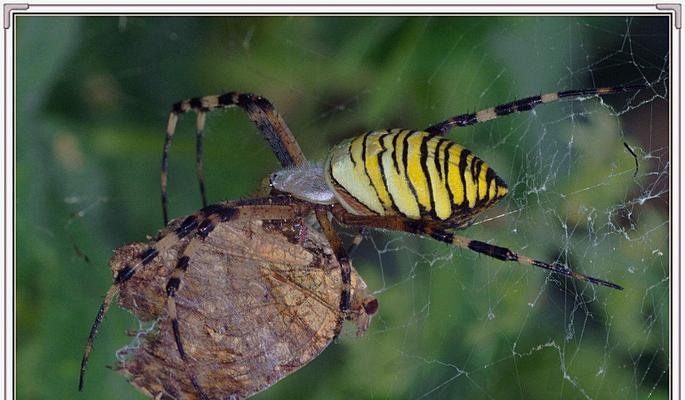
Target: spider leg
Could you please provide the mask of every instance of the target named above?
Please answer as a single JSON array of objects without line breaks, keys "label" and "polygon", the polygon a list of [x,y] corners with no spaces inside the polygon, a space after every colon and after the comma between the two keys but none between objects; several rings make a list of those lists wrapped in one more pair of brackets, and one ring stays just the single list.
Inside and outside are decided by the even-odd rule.
[{"label": "spider leg", "polygon": [[138,269],[143,267],[151,262],[160,254],[179,242],[183,238],[192,232],[197,226],[197,219],[200,215],[196,214],[186,218],[176,231],[165,236],[147,249],[138,255],[136,263],[124,265],[118,272],[106,294],[91,328],[83,354],[79,378],[79,390],[83,390],[85,375],[89,358],[99,327],[113,300],[120,290],[120,285],[131,279]]},{"label": "spider leg", "polygon": [[[186,367],[191,383],[201,399],[206,400],[208,399],[197,380],[195,375],[189,365],[190,364],[182,342],[175,299],[176,294],[180,287],[182,277],[188,268],[191,258],[194,254],[197,248],[202,242],[214,229],[219,223],[227,221],[237,216],[237,212],[235,208],[225,205],[213,205],[202,209],[202,216],[198,218],[194,216],[192,225],[196,231],[196,236],[192,237],[177,261],[176,267],[167,281],[165,289],[167,297],[166,302],[167,308],[175,340],[179,354]],[[186,224],[185,231],[189,231]]]},{"label": "spider leg", "polygon": [[202,208],[207,207],[207,202],[204,179],[203,156],[203,136],[206,119],[206,112],[200,111],[197,113],[196,130],[196,171],[202,203]]},{"label": "spider leg", "polygon": [[[176,303],[176,294],[180,288],[182,280],[199,245],[205,240],[218,224],[237,218],[281,219],[288,220],[308,212],[307,203],[299,202],[291,197],[282,197],[279,204],[273,204],[274,199],[270,198],[256,199],[248,199],[241,202],[240,209],[223,204],[212,205],[203,209],[205,218],[196,225],[197,236],[193,237],[184,250],[166,284],[167,308],[178,352],[187,369],[192,384],[201,399],[208,399],[194,374],[182,341]],[[297,203],[305,206],[298,208]]]},{"label": "spider leg", "polygon": [[[310,212],[313,207],[308,203],[299,201],[288,196],[270,197],[240,200],[226,204],[211,205],[188,217],[173,231],[163,237],[147,249],[139,254],[135,263],[127,264],[120,269],[107,292],[91,327],[82,358],[79,379],[79,391],[83,390],[89,357],[100,326],[115,297],[119,292],[121,285],[133,277],[138,270],[153,261],[160,254],[177,244],[183,239],[196,233],[205,238],[214,228],[216,224],[231,218],[266,219],[275,219],[288,220],[303,216]],[[179,347],[179,352],[183,351]]]},{"label": "spider leg", "polygon": [[351,266],[349,258],[341,240],[331,224],[328,215],[328,209],[324,207],[316,207],[315,212],[317,220],[322,228],[323,232],[332,248],[335,255],[341,267],[342,289],[340,304],[340,309],[346,319],[349,314],[351,306]]},{"label": "spider leg", "polygon": [[260,96],[248,93],[229,92],[224,94],[199,97],[184,100],[174,104],[168,121],[163,150],[161,173],[161,195],[164,223],[168,224],[168,198],[167,193],[168,171],[168,156],[172,140],[180,114],[193,110],[197,112],[196,151],[197,155],[196,168],[204,205],[206,203],[204,191],[204,179],[202,171],[202,142],[206,113],[214,110],[238,107],[247,113],[248,117],[256,126],[261,134],[269,144],[273,152],[284,168],[305,163],[306,159],[294,136],[283,119],[268,100]]},{"label": "spider leg", "polygon": [[435,239],[450,244],[467,249],[504,261],[516,262],[523,265],[528,265],[546,269],[552,272],[569,277],[574,279],[608,287],[619,290],[624,290],[621,286],[611,282],[579,273],[572,270],[566,266],[558,263],[549,263],[542,261],[536,260],[527,256],[518,254],[507,248],[494,245],[488,243],[459,236],[441,229],[425,229],[420,232],[426,235],[429,235]]},{"label": "spider leg", "polygon": [[189,265],[190,260],[201,241],[198,237],[193,237],[178,260],[176,267],[172,273],[166,284],[167,304],[168,315],[170,319],[175,341],[179,354],[185,366],[190,378],[191,383],[201,399],[208,399],[197,380],[195,375],[190,367],[188,358],[184,348],[181,336],[175,299],[176,293],[180,286],[181,279]]},{"label": "spider leg", "polygon": [[96,337],[99,327],[104,317],[114,298],[119,293],[119,286],[115,285],[111,285],[106,294],[102,304],[99,309],[95,320],[91,327],[88,339],[85,347],[80,369],[79,382],[79,391],[83,391],[85,376],[89,359],[89,356],[92,351],[95,337]]},{"label": "spider leg", "polygon": [[634,85],[632,86],[621,86],[572,90],[549,93],[541,95],[518,99],[508,103],[485,109],[472,113],[468,113],[455,116],[426,128],[425,131],[437,135],[444,135],[453,128],[458,127],[463,127],[487,121],[517,112],[529,111],[538,105],[554,102],[561,100],[575,100],[597,95],[603,95],[630,92],[634,92],[647,87],[646,85]]},{"label": "spider leg", "polygon": [[168,215],[167,183],[168,173],[168,156],[172,138],[178,121],[178,114],[172,111],[170,114],[167,126],[163,148],[163,152],[161,168],[161,197],[164,225],[166,226],[169,220]]},{"label": "spider leg", "polygon": [[622,290],[621,286],[608,281],[589,276],[570,270],[567,266],[557,263],[549,263],[533,259],[527,256],[518,254],[507,248],[498,246],[456,235],[446,230],[437,224],[432,224],[421,221],[408,220],[399,217],[377,216],[359,216],[351,214],[340,207],[333,207],[332,211],[337,220],[347,225],[371,227],[412,233],[431,237],[442,242],[473,251],[504,261],[508,261],[540,268],[578,280],[615,289]]},{"label": "spider leg", "polygon": [[367,230],[364,228],[360,228],[358,232],[355,235],[352,240],[352,244],[350,246],[347,250],[347,254],[351,257],[352,257],[367,234]]}]

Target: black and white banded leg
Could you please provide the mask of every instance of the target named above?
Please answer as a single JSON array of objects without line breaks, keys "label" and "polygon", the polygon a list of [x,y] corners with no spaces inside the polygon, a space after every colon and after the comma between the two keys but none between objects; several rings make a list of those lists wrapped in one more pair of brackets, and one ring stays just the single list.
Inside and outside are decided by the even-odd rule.
[{"label": "black and white banded leg", "polygon": [[205,217],[208,212],[204,209],[198,213],[188,217],[174,232],[166,235],[138,255],[137,260],[135,263],[125,265],[120,269],[107,292],[94,321],[91,328],[82,359],[79,380],[79,390],[83,389],[86,372],[90,353],[92,352],[93,344],[99,328],[105,315],[114,299],[121,289],[121,286],[131,279],[139,269],[144,267],[154,261],[158,255],[176,245],[184,238],[192,234],[196,231],[201,234],[201,228],[206,229],[206,225],[198,225],[198,221]]},{"label": "black and white banded leg", "polygon": [[621,86],[572,90],[548,93],[516,100],[508,103],[485,109],[472,113],[468,113],[455,116],[433,125],[424,130],[435,135],[444,135],[453,128],[469,126],[518,112],[529,111],[541,104],[551,103],[561,100],[571,100],[598,95],[600,96],[618,93],[633,92],[646,88],[646,85],[634,85],[630,86]]},{"label": "black and white banded leg", "polygon": [[91,327],[82,359],[79,378],[79,390],[83,390],[85,375],[90,353],[92,352],[94,340],[105,315],[122,286],[133,277],[138,270],[149,264],[161,253],[176,245],[186,236],[194,231],[196,224],[190,223],[200,216],[197,214],[187,218],[185,222],[172,234],[168,234],[139,254],[136,263],[126,264],[122,267],[114,278],[112,284],[108,290]]},{"label": "black and white banded leg", "polygon": [[214,110],[238,107],[245,111],[250,119],[256,126],[261,134],[269,144],[283,168],[305,164],[306,159],[292,133],[283,119],[273,106],[270,101],[260,96],[248,93],[229,92],[221,95],[213,95],[188,99],[178,102],[172,107],[167,126],[163,150],[161,173],[161,195],[164,223],[168,224],[168,196],[167,192],[168,180],[168,160],[171,143],[177,124],[180,115],[189,111],[197,112],[196,131],[196,169],[203,205],[207,206],[203,167],[203,138],[206,121],[206,114]]},{"label": "black and white banded leg", "polygon": [[480,253],[502,261],[515,262],[519,264],[532,266],[540,268],[581,281],[604,286],[619,290],[624,290],[621,286],[611,282],[589,276],[573,271],[566,266],[558,263],[549,263],[537,260],[527,256],[518,254],[507,248],[472,239],[457,235],[438,225],[396,217],[362,216],[351,214],[340,207],[334,207],[332,211],[337,220],[344,224],[355,226],[361,226],[400,231],[427,236],[445,243]]},{"label": "black and white banded leg", "polygon": [[434,239],[492,257],[502,261],[515,262],[524,265],[528,265],[548,270],[554,273],[562,275],[578,280],[608,287],[619,290],[624,290],[621,286],[611,282],[579,273],[572,270],[566,266],[558,263],[549,263],[531,258],[527,256],[518,254],[507,248],[494,245],[485,242],[474,240],[445,231],[441,229],[429,229],[431,228],[416,233],[422,233],[426,235],[430,235]]}]

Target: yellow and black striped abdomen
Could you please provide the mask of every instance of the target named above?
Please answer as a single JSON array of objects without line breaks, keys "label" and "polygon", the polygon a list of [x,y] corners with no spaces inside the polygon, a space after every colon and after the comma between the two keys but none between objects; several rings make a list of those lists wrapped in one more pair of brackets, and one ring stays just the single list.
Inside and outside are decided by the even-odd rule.
[{"label": "yellow and black striped abdomen", "polygon": [[412,219],[428,219],[452,222],[456,226],[463,226],[476,214],[482,211],[507,194],[507,186],[487,164],[463,147],[446,138],[419,131],[393,129],[389,130],[369,132],[342,142],[332,150],[326,163],[326,180],[340,202],[349,212],[360,215],[399,215]]}]

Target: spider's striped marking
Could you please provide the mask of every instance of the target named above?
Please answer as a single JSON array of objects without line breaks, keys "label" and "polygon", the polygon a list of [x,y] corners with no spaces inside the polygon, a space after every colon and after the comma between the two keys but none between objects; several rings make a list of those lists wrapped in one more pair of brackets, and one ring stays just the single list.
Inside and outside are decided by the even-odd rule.
[{"label": "spider's striped marking", "polygon": [[326,178],[341,204],[350,212],[358,215],[401,216],[414,220],[432,220],[446,222],[453,226],[463,226],[475,215],[481,212],[506,195],[508,189],[505,183],[487,164],[463,147],[445,138],[421,131],[394,129],[369,132],[342,142],[332,150],[325,166]]}]

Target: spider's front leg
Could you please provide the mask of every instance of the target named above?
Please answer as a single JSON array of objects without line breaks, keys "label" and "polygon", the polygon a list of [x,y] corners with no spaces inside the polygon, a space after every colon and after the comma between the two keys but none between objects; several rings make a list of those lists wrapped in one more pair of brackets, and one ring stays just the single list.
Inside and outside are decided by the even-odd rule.
[{"label": "spider's front leg", "polygon": [[233,203],[234,207],[223,204],[216,204],[203,208],[199,214],[188,217],[176,232],[176,236],[180,238],[194,234],[183,250],[177,261],[176,267],[170,276],[165,287],[167,298],[167,308],[177,349],[182,360],[186,366],[191,383],[201,400],[209,399],[191,368],[191,363],[183,344],[178,314],[176,304],[176,294],[180,290],[185,273],[191,267],[197,249],[201,244],[219,224],[238,219],[290,220],[300,218],[311,210],[306,203],[300,202],[288,197],[274,197],[272,198],[264,198],[248,199]]},{"label": "spider's front leg", "polygon": [[179,117],[183,113],[193,111],[197,112],[196,129],[196,172],[202,200],[203,208],[207,205],[203,168],[203,139],[207,113],[219,109],[238,107],[245,112],[258,129],[260,133],[268,143],[283,168],[305,164],[306,158],[294,136],[285,122],[269,100],[260,96],[249,93],[229,92],[225,94],[191,98],[175,103],[168,120],[163,150],[161,173],[161,195],[164,223],[168,224],[168,198],[167,194],[168,174],[168,160],[171,143]]},{"label": "spider's front leg", "polygon": [[138,271],[153,262],[160,254],[176,245],[186,236],[192,233],[196,226],[195,220],[198,216],[197,214],[187,218],[185,222],[174,232],[165,236],[139,254],[120,268],[115,276],[112,284],[108,290],[91,327],[82,358],[79,379],[79,391],[82,391],[85,383],[85,376],[89,359],[99,327],[103,320],[114,299],[119,293],[121,286],[131,279]]},{"label": "spider's front leg", "polygon": [[[197,248],[201,243],[219,223],[228,221],[236,216],[236,209],[231,207],[215,206],[211,206],[203,209],[201,215],[188,217],[181,226],[180,230],[183,232],[188,232],[194,228],[196,230],[196,234],[185,247],[177,261],[175,268],[167,282],[165,289],[167,298],[167,309],[172,328],[175,341],[179,354],[187,370],[191,383],[201,400],[209,400],[207,396],[194,373],[182,341],[176,304],[176,293],[180,289],[182,278],[188,268]],[[184,227],[193,227],[184,231]],[[177,231],[177,236],[182,236]]]}]

